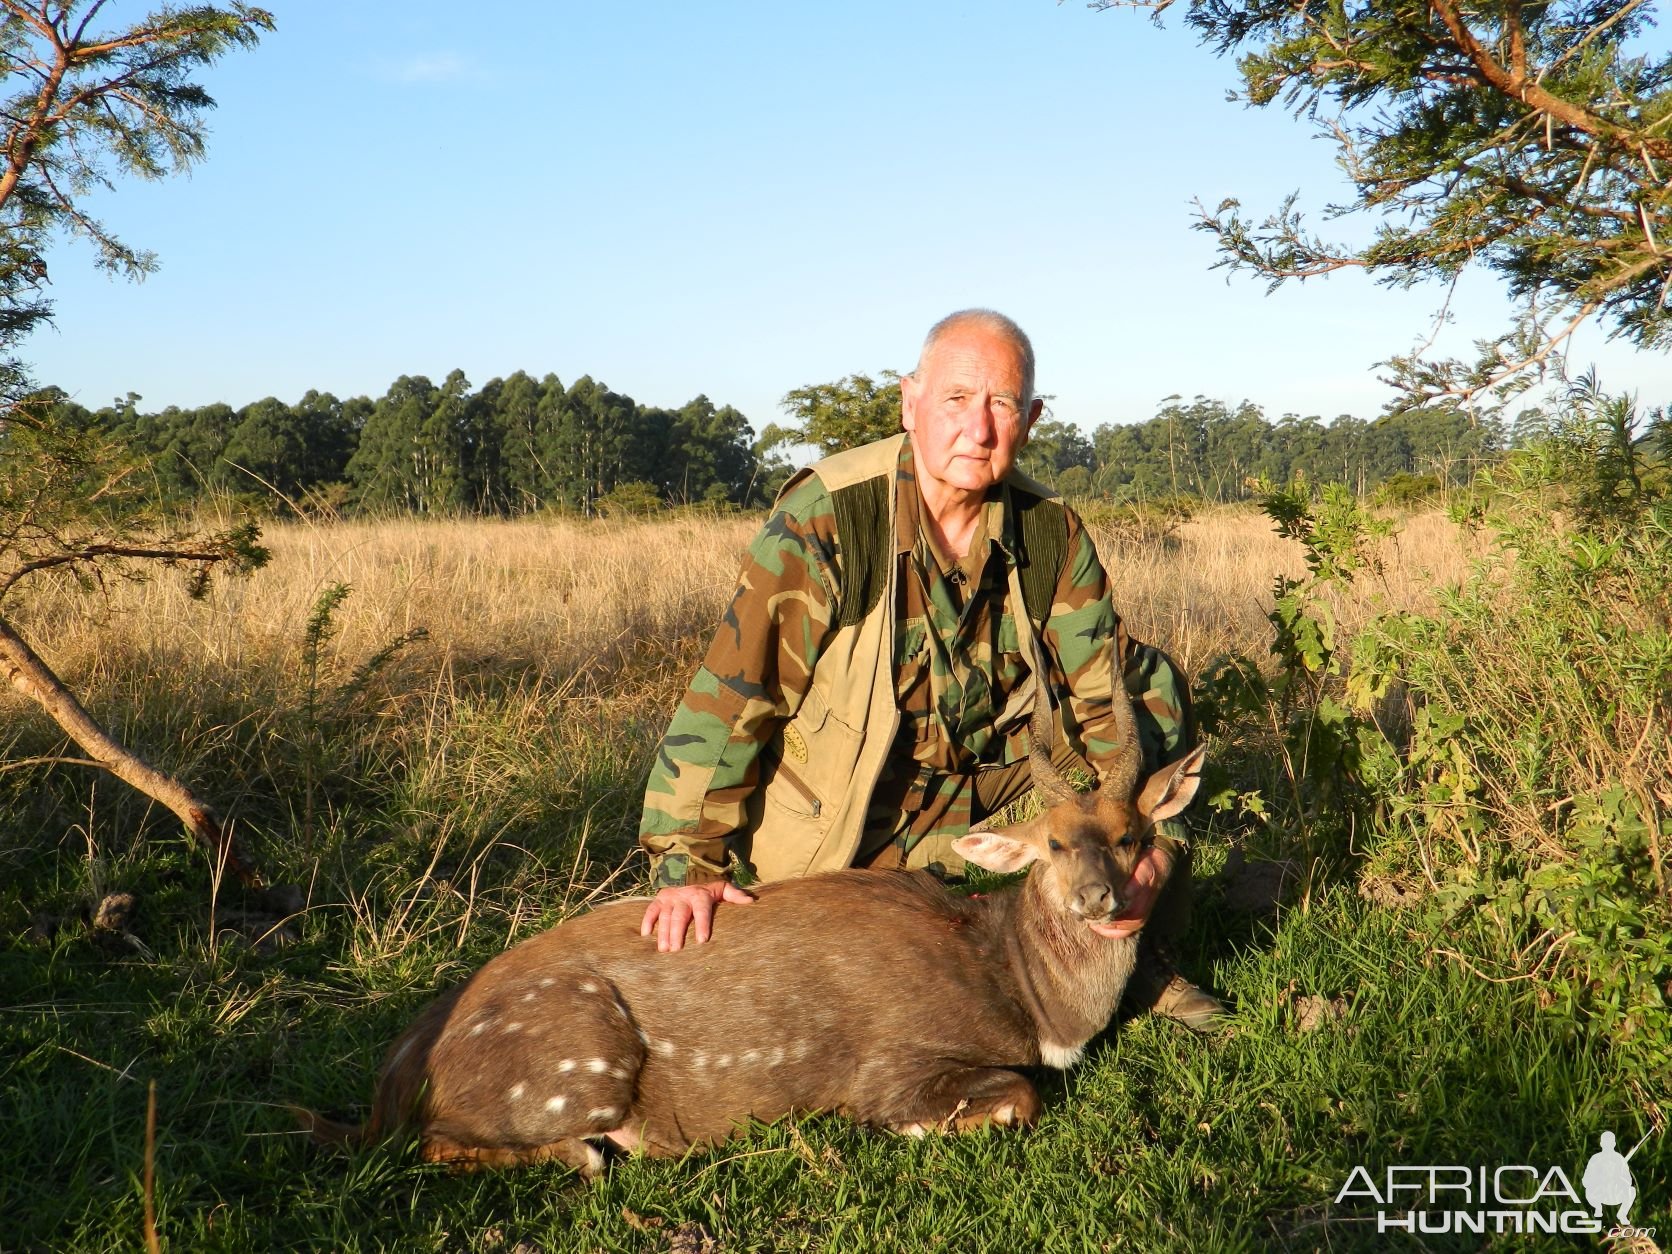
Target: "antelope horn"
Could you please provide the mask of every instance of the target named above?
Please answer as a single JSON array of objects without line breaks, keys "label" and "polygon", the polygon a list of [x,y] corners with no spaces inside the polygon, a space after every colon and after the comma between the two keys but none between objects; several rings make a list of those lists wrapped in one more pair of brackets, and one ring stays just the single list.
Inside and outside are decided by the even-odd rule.
[{"label": "antelope horn", "polygon": [[1024,610],[1018,617],[1018,625],[1026,628],[1036,685],[1033,711],[1030,727],[1030,771],[1035,785],[1049,806],[1055,806],[1071,799],[1076,791],[1054,764],[1052,757],[1055,723],[1052,713],[1050,670],[1040,630]]},{"label": "antelope horn", "polygon": [[[1030,729],[1030,771],[1035,785],[1050,807],[1071,799],[1075,794],[1070,783],[1057,768],[1052,760],[1052,745],[1054,730],[1048,671],[1036,667],[1038,681]],[[1036,646],[1036,659],[1040,652]]]},{"label": "antelope horn", "polygon": [[1100,789],[1123,801],[1129,801],[1134,797],[1142,765],[1142,755],[1136,718],[1131,699],[1124,681],[1123,666],[1118,658],[1112,664],[1112,711],[1120,746],[1118,757],[1100,785]]}]

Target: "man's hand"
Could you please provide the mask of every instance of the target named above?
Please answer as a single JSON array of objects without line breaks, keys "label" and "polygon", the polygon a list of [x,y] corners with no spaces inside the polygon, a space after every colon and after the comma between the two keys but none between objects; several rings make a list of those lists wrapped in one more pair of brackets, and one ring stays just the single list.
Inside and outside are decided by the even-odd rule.
[{"label": "man's hand", "polygon": [[676,952],[684,946],[688,927],[694,923],[695,943],[705,943],[710,939],[713,913],[717,904],[722,901],[740,905],[754,902],[754,896],[728,881],[714,881],[698,885],[672,886],[661,889],[647,908],[641,927],[641,936],[656,935],[658,952]]},{"label": "man's hand", "polygon": [[1120,914],[1105,923],[1090,923],[1090,928],[1099,935],[1111,939],[1125,939],[1138,933],[1145,924],[1172,869],[1172,856],[1160,847],[1152,847],[1137,862],[1130,877],[1126,892],[1127,904]]}]

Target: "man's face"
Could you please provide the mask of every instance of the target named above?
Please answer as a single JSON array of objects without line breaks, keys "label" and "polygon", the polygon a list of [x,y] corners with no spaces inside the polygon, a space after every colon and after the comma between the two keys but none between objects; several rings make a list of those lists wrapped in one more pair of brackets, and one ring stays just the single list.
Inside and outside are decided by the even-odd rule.
[{"label": "man's face", "polygon": [[917,469],[925,499],[937,503],[936,498],[978,496],[1001,481],[1011,469],[1043,404],[1035,400],[1023,406],[1024,367],[1020,352],[1001,334],[976,324],[947,331],[920,363],[917,372],[902,379],[902,426],[912,434]]}]

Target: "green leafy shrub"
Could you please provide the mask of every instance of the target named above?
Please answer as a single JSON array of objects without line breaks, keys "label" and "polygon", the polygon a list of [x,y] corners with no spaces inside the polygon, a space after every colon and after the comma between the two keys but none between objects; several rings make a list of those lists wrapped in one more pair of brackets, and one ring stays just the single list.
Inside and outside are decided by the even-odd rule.
[{"label": "green leafy shrub", "polygon": [[1381,613],[1343,651],[1324,589],[1377,571],[1377,541],[1389,532],[1340,487],[1261,486],[1260,503],[1282,534],[1301,543],[1311,575],[1302,580],[1278,576],[1273,589],[1271,665],[1240,657],[1221,659],[1203,676],[1197,701],[1203,728],[1228,742],[1230,767],[1208,794],[1220,811],[1251,818],[1282,855],[1303,857],[1309,883],[1338,869],[1375,870],[1426,885],[1425,926],[1436,939],[1486,928],[1503,960],[1497,970],[1469,969],[1573,1020],[1591,1041],[1605,1042],[1633,1066],[1661,1072],[1672,1065],[1672,921],[1665,854],[1672,845],[1672,517],[1652,441],[1632,435],[1631,408],[1587,392],[1551,441],[1517,454],[1484,489],[1497,548],[1461,588],[1443,592],[1433,613]]},{"label": "green leafy shrub", "polygon": [[[1498,930],[1506,957],[1501,978],[1521,979],[1539,1003],[1584,1013],[1601,1035],[1653,1067],[1672,1066],[1672,1016],[1666,1003],[1672,954],[1665,855],[1672,833],[1672,510],[1665,502],[1644,508],[1629,522],[1615,508],[1608,537],[1584,526],[1554,528],[1542,494],[1499,511],[1500,552],[1431,616],[1389,615],[1371,623],[1355,648],[1354,692],[1366,703],[1400,682],[1412,718],[1400,765],[1379,790],[1387,840],[1383,851],[1433,882],[1433,921],[1450,928],[1474,914]],[[1595,483],[1569,489],[1594,494]]]}]

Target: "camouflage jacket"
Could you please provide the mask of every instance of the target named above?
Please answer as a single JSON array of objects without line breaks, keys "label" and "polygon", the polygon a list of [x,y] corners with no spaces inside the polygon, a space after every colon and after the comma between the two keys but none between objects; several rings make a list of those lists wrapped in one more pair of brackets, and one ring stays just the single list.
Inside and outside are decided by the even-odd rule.
[{"label": "camouflage jacket", "polygon": [[[745,558],[739,585],[706,657],[661,743],[648,783],[639,839],[652,857],[658,884],[698,882],[724,874],[733,855],[786,875],[810,868],[763,856],[750,839],[786,811],[797,841],[831,817],[832,792],[861,791],[851,822],[864,833],[840,848],[841,862],[869,862],[894,845],[904,866],[946,862],[949,842],[971,828],[977,771],[1026,758],[1034,688],[1027,633],[1040,627],[1063,732],[1094,770],[1117,752],[1111,703],[1112,659],[1119,656],[1139,712],[1145,756],[1155,766],[1188,748],[1188,694],[1164,655],[1130,640],[1110,602],[1107,575],[1078,516],[1025,476],[1013,475],[989,497],[966,558],[949,560],[921,526],[911,443],[903,435],[823,462],[791,480]],[[861,748],[832,747],[824,728],[845,721],[823,707],[853,696],[855,670],[821,694],[813,676],[846,664],[832,659],[853,645],[851,628],[880,618],[884,630],[865,646],[875,655],[891,637],[892,655],[877,680],[889,708],[847,717],[855,742],[891,728],[873,771],[855,771]],[[866,563],[853,535],[878,531],[881,512],[894,522],[883,575]],[[855,487],[882,491],[831,490],[831,479],[860,465]]]}]

